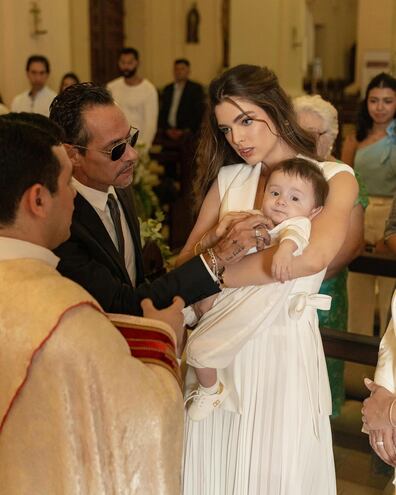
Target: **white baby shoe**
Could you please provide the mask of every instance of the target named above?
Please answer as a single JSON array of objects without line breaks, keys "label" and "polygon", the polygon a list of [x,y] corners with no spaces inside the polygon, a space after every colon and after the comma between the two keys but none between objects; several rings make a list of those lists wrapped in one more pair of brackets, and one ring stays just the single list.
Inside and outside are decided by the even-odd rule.
[{"label": "white baby shoe", "polygon": [[185,400],[185,404],[191,401],[188,407],[188,414],[191,420],[195,421],[199,421],[209,416],[215,409],[221,405],[230,392],[220,381],[217,393],[211,394],[206,393],[204,388],[200,386],[189,394]]}]

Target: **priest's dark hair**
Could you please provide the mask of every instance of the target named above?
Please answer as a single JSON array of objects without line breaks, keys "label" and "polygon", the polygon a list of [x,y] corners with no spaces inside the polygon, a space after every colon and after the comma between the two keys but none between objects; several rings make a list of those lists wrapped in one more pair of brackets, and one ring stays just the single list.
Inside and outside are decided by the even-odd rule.
[{"label": "priest's dark hair", "polygon": [[35,184],[43,184],[53,196],[58,191],[58,179],[61,169],[59,161],[53,152],[52,147],[61,144],[63,135],[62,130],[55,124],[45,117],[38,114],[10,113],[0,117],[0,224],[4,226],[14,224],[20,202],[25,191]]}]

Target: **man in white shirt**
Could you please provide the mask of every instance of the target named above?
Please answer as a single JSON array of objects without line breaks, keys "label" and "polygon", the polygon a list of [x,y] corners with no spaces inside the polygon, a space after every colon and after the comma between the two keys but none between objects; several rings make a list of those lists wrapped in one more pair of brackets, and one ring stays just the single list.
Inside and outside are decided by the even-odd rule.
[{"label": "man in white shirt", "polygon": [[41,114],[49,117],[49,108],[52,101],[56,95],[56,93],[46,85],[50,71],[50,67],[48,59],[41,55],[33,55],[28,58],[26,65],[26,74],[30,84],[30,90],[24,92],[16,96],[13,100],[11,106],[11,110],[14,112],[32,112]]},{"label": "man in white shirt", "polygon": [[154,85],[148,80],[138,75],[139,57],[139,52],[134,48],[123,48],[120,53],[118,63],[119,68],[122,76],[113,80],[108,83],[107,88],[112,94],[114,99],[120,106],[126,116],[129,123],[139,129],[139,138],[138,143],[144,145],[147,150],[150,148],[156,132],[157,127],[158,109],[158,93]]},{"label": "man in white shirt", "polygon": [[0,176],[8,187],[0,196],[0,408],[0,479],[1,493],[12,495],[44,494],[71,495],[82,493],[89,495],[157,493],[172,495],[180,491],[180,470],[183,424],[183,405],[174,344],[182,335],[181,301],[175,301],[172,307],[162,311],[156,311],[148,300],[143,303],[145,314],[153,319],[130,317],[118,321],[118,330],[114,327],[97,302],[82,288],[56,271],[58,258],[50,251],[69,236],[75,191],[72,185],[72,165],[61,143],[62,132],[46,118],[36,114],[10,114],[0,118]]}]

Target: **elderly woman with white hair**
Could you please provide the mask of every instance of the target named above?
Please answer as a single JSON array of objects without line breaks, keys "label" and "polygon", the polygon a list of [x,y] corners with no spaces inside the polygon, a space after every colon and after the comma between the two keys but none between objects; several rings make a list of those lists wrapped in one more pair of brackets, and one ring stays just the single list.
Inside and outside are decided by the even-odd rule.
[{"label": "elderly woman with white hair", "polygon": [[[320,293],[332,296],[332,303],[330,311],[325,312],[318,310],[320,326],[346,331],[348,315],[347,280],[348,271],[346,267],[350,261],[360,254],[364,244],[364,210],[368,204],[367,194],[358,176],[359,186],[359,196],[352,211],[349,232],[343,247],[328,268],[325,279],[322,284]],[[333,146],[339,131],[337,111],[334,106],[319,95],[304,95],[294,99],[293,102],[299,124],[305,129],[312,132],[316,136],[317,152],[320,158],[327,161],[336,160],[332,155]],[[345,395],[343,374],[344,370],[344,362],[339,360],[327,359],[327,364],[332,395],[333,409],[333,417],[340,414]]]}]

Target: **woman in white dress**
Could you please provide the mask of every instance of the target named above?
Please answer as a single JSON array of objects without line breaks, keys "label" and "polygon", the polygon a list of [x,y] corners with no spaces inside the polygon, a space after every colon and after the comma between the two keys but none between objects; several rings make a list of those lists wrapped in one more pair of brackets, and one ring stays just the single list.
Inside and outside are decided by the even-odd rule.
[{"label": "woman in white dress", "polygon": [[[310,243],[302,255],[293,260],[292,281],[274,283],[270,270],[273,247],[250,255],[223,273],[226,286],[273,284],[266,299],[261,292],[252,290],[252,295],[237,303],[241,313],[230,322],[224,314],[225,334],[228,323],[248,328],[250,339],[242,345],[238,354],[221,372],[235,389],[228,399],[205,420],[196,423],[187,419],[183,482],[185,495],[334,495],[336,491],[330,427],[331,401],[322,345],[317,324],[318,291],[326,268],[342,247],[348,228],[351,212],[357,193],[357,184],[348,166],[323,161],[320,165],[329,183],[329,194],[322,212],[313,220]],[[181,254],[181,259],[189,258],[197,246],[205,249],[211,246],[214,236],[212,227],[217,224],[220,212],[249,209],[260,206],[267,172],[277,162],[300,155],[315,159],[315,139],[298,126],[289,100],[271,71],[256,66],[242,65],[229,70],[213,81],[209,88],[209,105],[208,120],[200,146],[200,157],[203,168],[198,175],[197,186],[204,197],[197,222]],[[202,366],[217,366],[216,361],[201,362]],[[266,316],[270,305],[272,309],[270,323]],[[221,268],[222,260],[217,257],[217,268]],[[223,353],[219,342],[218,355]]]}]

